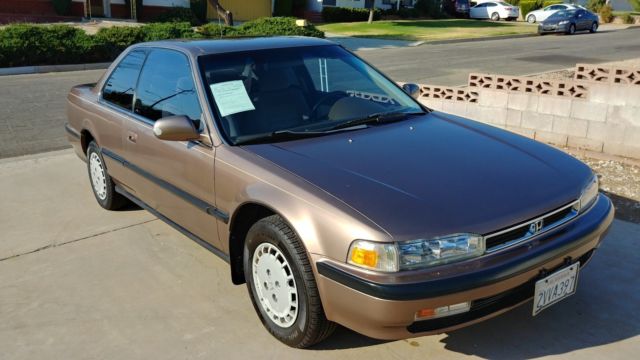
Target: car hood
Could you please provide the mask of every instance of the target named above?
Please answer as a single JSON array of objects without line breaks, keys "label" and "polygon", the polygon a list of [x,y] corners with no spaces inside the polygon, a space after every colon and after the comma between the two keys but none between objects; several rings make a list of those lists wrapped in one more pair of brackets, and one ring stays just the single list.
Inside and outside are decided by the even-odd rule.
[{"label": "car hood", "polygon": [[347,204],[377,224],[398,240],[430,237],[463,232],[486,234],[535,217],[575,200],[591,175],[591,170],[584,164],[556,149],[506,131],[455,116],[436,112],[400,122],[313,138],[269,144],[249,145],[242,147],[295,174]]}]

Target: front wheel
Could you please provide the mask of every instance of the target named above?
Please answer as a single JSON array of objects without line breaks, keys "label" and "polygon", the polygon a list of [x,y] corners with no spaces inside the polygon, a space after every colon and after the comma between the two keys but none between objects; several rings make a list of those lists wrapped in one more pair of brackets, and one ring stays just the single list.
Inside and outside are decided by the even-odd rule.
[{"label": "front wheel", "polygon": [[500,15],[496,12],[494,12],[491,16],[491,20],[494,21],[499,21],[500,19]]},{"label": "front wheel", "polygon": [[531,24],[535,23],[536,22],[536,18],[535,15],[529,15],[527,18],[527,22]]},{"label": "front wheel", "polygon": [[598,28],[598,24],[597,22],[593,22],[593,23],[589,31],[592,33],[595,33],[596,32]]},{"label": "front wheel", "polygon": [[253,305],[262,323],[271,334],[283,343],[296,348],[304,348],[320,342],[330,335],[335,328],[335,324],[326,319],[312,269],[304,247],[295,233],[280,216],[274,215],[257,221],[249,230],[246,238],[243,257],[246,281]]},{"label": "front wheel", "polygon": [[575,34],[576,30],[576,28],[574,24],[571,24],[567,32],[567,34],[571,35]]}]

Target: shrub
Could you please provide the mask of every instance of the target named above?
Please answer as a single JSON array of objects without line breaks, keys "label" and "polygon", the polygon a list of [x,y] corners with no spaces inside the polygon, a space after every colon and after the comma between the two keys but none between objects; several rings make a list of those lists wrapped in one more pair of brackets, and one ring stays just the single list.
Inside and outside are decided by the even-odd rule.
[{"label": "shrub", "polygon": [[[369,9],[359,8],[352,8],[330,7],[323,7],[322,12],[322,17],[325,22],[348,22],[367,21],[369,16]],[[380,9],[374,9],[374,20],[380,19],[381,15]]]},{"label": "shrub", "polygon": [[198,19],[199,23],[206,23],[207,21],[207,0],[190,0],[190,9],[195,17]]},{"label": "shrub", "polygon": [[0,66],[4,67],[37,65],[42,64],[64,64],[78,62],[78,59],[88,58],[92,62],[98,54],[94,51],[96,45],[91,36],[87,35],[83,30],[64,25],[39,26],[23,24],[9,25],[0,31],[0,52],[3,56]]},{"label": "shrub", "polygon": [[105,54],[105,59],[112,59],[125,49],[132,44],[143,41],[144,35],[142,27],[132,26],[124,26],[120,27],[100,28],[94,37],[95,42]]},{"label": "shrub", "polygon": [[541,7],[539,2],[535,0],[521,0],[520,3],[520,9],[523,17],[524,16],[525,16],[530,12],[540,8]]},{"label": "shrub", "polygon": [[44,25],[22,24],[10,25],[0,29],[0,67],[40,65],[70,64],[113,61],[126,47],[139,42],[178,38],[211,38],[241,36],[300,35],[305,36],[324,37],[324,33],[311,25],[304,27],[297,26],[294,18],[277,17],[260,19],[248,22],[239,27],[231,27],[214,24],[207,24],[194,31],[188,22],[154,23],[140,27],[129,26],[102,28],[94,35],[88,35],[83,30],[66,25]]},{"label": "shrub", "polygon": [[404,19],[409,18],[417,18],[421,16],[420,12],[418,9],[414,8],[401,8],[396,12],[399,17]]},{"label": "shrub", "polygon": [[623,23],[626,24],[633,24],[635,23],[635,19],[630,13],[626,13],[621,16],[621,18]]},{"label": "shrub", "polygon": [[603,6],[602,6],[599,11],[598,13],[603,23],[608,23],[612,22],[614,17],[613,14],[613,10],[611,6],[607,4]]},{"label": "shrub", "polygon": [[279,35],[320,37],[320,38],[324,37],[324,33],[311,25],[303,27],[296,25],[296,19],[291,17],[274,17],[270,18],[262,18],[244,23],[244,24],[237,28],[238,35],[245,36],[274,36]]},{"label": "shrub", "polygon": [[207,38],[216,38],[234,36],[238,36],[239,34],[237,28],[229,26],[222,24],[212,23],[208,23],[204,25],[196,29],[196,30],[202,37]]},{"label": "shrub", "polygon": [[71,9],[71,4],[72,0],[52,0],[53,5],[55,12],[59,15],[68,15]]},{"label": "shrub", "polygon": [[565,2],[562,0],[544,0],[542,4],[542,7],[545,7],[556,4],[561,4]]},{"label": "shrub", "polygon": [[601,8],[606,4],[606,0],[588,0],[586,6],[587,8],[595,13],[599,13]]},{"label": "shrub", "polygon": [[632,6],[633,10],[638,11],[640,11],[640,0],[628,0],[629,4]]},{"label": "shrub", "polygon": [[506,0],[504,1],[512,5],[517,6],[519,5],[520,1],[521,0]]},{"label": "shrub", "polygon": [[194,13],[190,8],[186,8],[176,7],[159,14],[152,18],[150,22],[188,22],[194,26],[202,24],[200,20]]},{"label": "shrub", "polygon": [[293,7],[293,0],[276,0],[274,6],[274,16],[290,16],[292,15]]},{"label": "shrub", "polygon": [[142,27],[143,41],[153,41],[169,39],[185,39],[199,37],[197,33],[193,31],[190,23],[186,22],[175,22],[171,23],[151,23]]}]

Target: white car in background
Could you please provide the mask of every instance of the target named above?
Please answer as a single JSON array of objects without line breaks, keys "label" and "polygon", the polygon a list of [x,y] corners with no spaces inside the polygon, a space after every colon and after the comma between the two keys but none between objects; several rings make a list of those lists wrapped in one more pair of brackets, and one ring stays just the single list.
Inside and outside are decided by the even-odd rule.
[{"label": "white car in background", "polygon": [[470,8],[470,18],[475,19],[490,19],[494,21],[497,21],[501,19],[514,20],[519,17],[519,7],[500,1],[486,1],[478,4]]},{"label": "white car in background", "polygon": [[553,4],[555,5],[550,5],[544,8],[532,11],[525,16],[526,21],[530,23],[534,23],[543,21],[556,12],[561,10],[576,9],[580,7],[572,4]]}]

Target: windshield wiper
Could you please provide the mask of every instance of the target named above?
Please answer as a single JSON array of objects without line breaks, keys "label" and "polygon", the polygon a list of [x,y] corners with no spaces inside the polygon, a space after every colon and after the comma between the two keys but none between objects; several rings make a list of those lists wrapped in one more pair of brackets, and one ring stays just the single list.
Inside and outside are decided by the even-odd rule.
[{"label": "windshield wiper", "polygon": [[334,130],[346,128],[359,125],[364,125],[373,123],[378,124],[389,123],[402,120],[412,115],[417,115],[426,114],[423,112],[390,112],[386,113],[374,113],[362,118],[358,118],[349,120],[334,126],[328,130]]},{"label": "windshield wiper", "polygon": [[[244,145],[261,143],[270,142],[291,140],[321,136],[345,130],[339,129],[331,129],[324,131],[304,131],[284,130],[280,130],[269,133],[266,133],[244,136],[240,139],[235,141],[235,145]],[[357,130],[365,127],[364,125],[356,126],[358,125],[351,125],[349,130]]]}]

